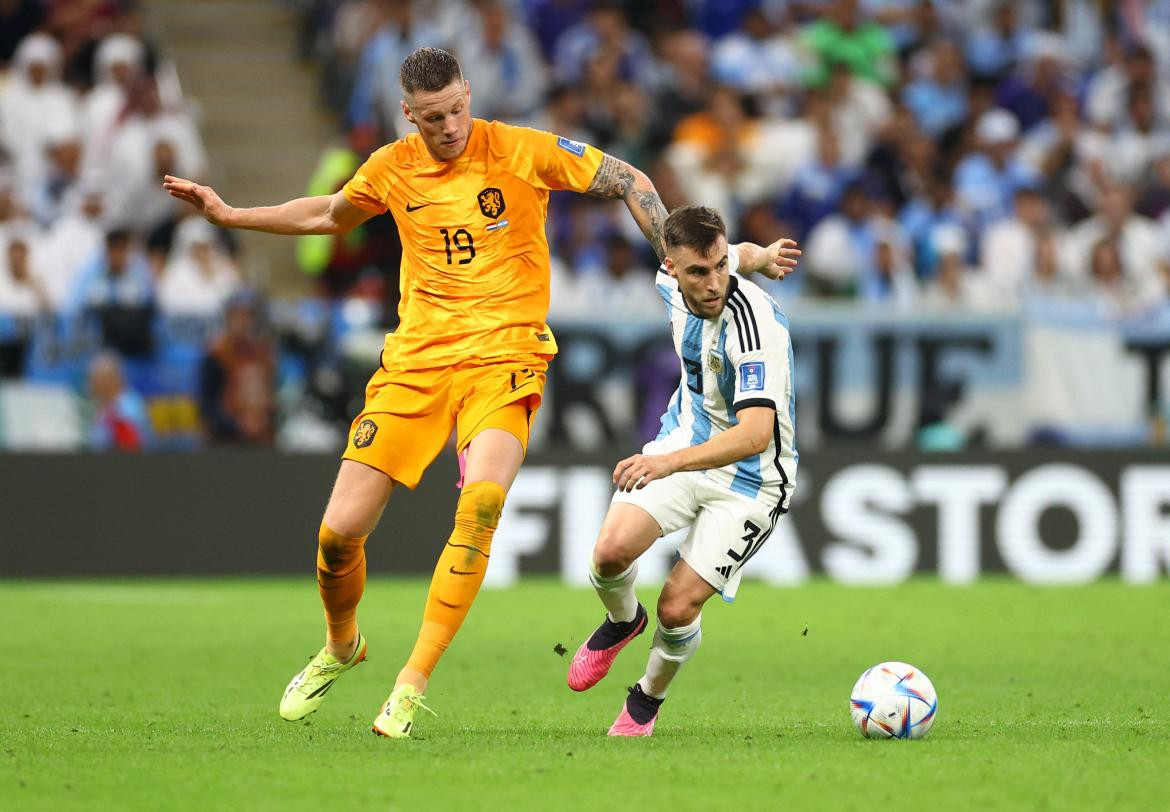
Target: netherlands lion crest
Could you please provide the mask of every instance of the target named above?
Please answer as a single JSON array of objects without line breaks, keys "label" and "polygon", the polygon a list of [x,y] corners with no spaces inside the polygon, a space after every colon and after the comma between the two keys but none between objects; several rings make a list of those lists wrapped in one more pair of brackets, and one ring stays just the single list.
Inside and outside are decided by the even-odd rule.
[{"label": "netherlands lion crest", "polygon": [[494,219],[498,218],[505,210],[506,206],[501,190],[494,187],[484,188],[478,195],[477,198],[480,209],[484,216]]},{"label": "netherlands lion crest", "polygon": [[353,443],[356,448],[363,448],[369,446],[372,442],[377,432],[378,427],[372,420],[366,419],[360,422],[355,431],[353,438]]}]

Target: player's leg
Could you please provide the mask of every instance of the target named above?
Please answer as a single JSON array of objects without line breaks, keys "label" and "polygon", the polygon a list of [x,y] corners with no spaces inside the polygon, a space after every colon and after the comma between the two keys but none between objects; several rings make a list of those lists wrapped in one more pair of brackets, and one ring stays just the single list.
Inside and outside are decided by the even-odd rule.
[{"label": "player's leg", "polygon": [[658,623],[644,675],[629,690],[625,705],[609,731],[610,736],[651,736],[661,706],[671,682],[682,667],[697,651],[701,642],[701,609],[708,599],[716,593],[716,589],[696,573],[685,560],[679,560],[673,568],[660,595],[657,607]]},{"label": "player's leg", "polygon": [[[464,485],[457,503],[453,531],[442,551],[433,574],[418,638],[407,664],[398,675],[396,687],[408,684],[423,692],[432,672],[466,617],[485,577],[493,538],[503,507],[505,497],[517,474],[524,458],[524,447],[513,432],[491,426],[476,434],[468,445]],[[502,410],[512,413],[511,418],[527,423],[527,408],[522,404],[511,404]]]},{"label": "player's leg", "polygon": [[393,691],[374,721],[374,731],[397,739],[409,736],[415,714],[433,670],[465,620],[486,574],[492,540],[503,508],[504,500],[525,456],[532,418],[540,403],[545,361],[535,358],[526,366],[500,363],[472,370],[456,371],[453,401],[462,403],[457,420],[457,449],[466,450],[467,460],[452,533],[441,554],[432,577],[419,634],[407,664],[399,674]]},{"label": "player's leg", "polygon": [[282,696],[280,711],[282,717],[291,721],[299,720],[319,707],[326,693],[340,676],[363,660],[366,652],[365,638],[357,631],[356,610],[364,590],[366,571],[364,544],[385,508],[394,484],[389,476],[369,466],[350,460],[343,460],[318,534],[317,579],[326,621],[326,645],[290,682]]},{"label": "player's leg", "polygon": [[660,595],[657,609],[658,623],[644,676],[629,691],[625,706],[610,731],[610,735],[631,736],[650,735],[668,688],[680,669],[696,653],[701,641],[701,608],[712,595],[720,593],[730,602],[742,568],[765,542],[778,513],[759,501],[714,485],[708,479],[698,479],[695,498],[702,506],[688,536],[679,549],[681,559],[674,567]]},{"label": "player's leg", "polygon": [[357,645],[356,609],[364,591],[366,571],[365,542],[383,514],[395,482],[383,472],[362,463],[343,459],[320,527],[317,563],[317,579],[326,619],[326,651],[344,662],[352,656]]},{"label": "player's leg", "polygon": [[365,542],[377,524],[396,484],[416,487],[424,471],[441,450],[453,426],[453,416],[447,405],[448,387],[442,374],[424,371],[397,371],[393,374],[379,368],[367,388],[366,410],[354,420],[349,441],[318,535],[317,578],[326,620],[326,645],[290,683],[281,702],[281,716],[295,720],[316,709],[338,676],[365,658],[365,639],[358,629],[356,610],[364,590],[366,569]]},{"label": "player's leg", "polygon": [[567,684],[575,691],[586,691],[606,676],[621,650],[645,629],[648,615],[636,598],[637,559],[663,534],[687,525],[694,519],[693,481],[689,475],[675,475],[651,483],[639,491],[615,494],[594,549],[590,578],[607,613],[605,619],[578,649],[568,671]]}]

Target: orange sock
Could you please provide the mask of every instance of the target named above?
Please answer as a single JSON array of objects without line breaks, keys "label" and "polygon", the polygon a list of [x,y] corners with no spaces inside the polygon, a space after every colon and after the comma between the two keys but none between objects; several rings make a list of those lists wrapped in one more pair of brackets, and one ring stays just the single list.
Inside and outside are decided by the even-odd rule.
[{"label": "orange sock", "polygon": [[336,533],[322,523],[319,532],[319,546],[317,560],[317,578],[326,620],[328,641],[343,644],[352,641],[357,634],[356,609],[363,593],[366,577],[366,560],[363,547],[368,536],[349,538]]},{"label": "orange sock", "polygon": [[466,485],[459,499],[455,515],[454,530],[438,561],[429,590],[421,629],[406,667],[419,671],[428,677],[465,619],[485,577],[492,539],[504,505],[505,491],[499,484],[487,480]]}]

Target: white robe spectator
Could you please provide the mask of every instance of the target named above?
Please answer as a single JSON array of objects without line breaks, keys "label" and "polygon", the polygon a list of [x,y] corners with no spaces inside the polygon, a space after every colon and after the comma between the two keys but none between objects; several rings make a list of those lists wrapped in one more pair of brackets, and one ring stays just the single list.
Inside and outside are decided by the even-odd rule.
[{"label": "white robe spectator", "polygon": [[119,223],[140,230],[149,230],[174,216],[175,203],[161,187],[161,176],[166,173],[191,178],[200,178],[206,170],[205,153],[194,122],[184,111],[170,111],[162,108],[153,80],[147,77],[140,79],[132,92],[131,109],[122,117],[113,134],[107,177],[117,181],[111,184],[110,217]]},{"label": "white robe spectator", "polygon": [[119,115],[125,107],[131,82],[144,68],[145,48],[138,39],[126,34],[111,34],[102,40],[95,54],[96,85],[86,94],[82,104],[82,125],[87,136],[86,166],[101,166],[108,160],[111,142]]},{"label": "white robe spectator", "polygon": [[61,48],[50,35],[38,33],[26,37],[17,49],[10,78],[0,91],[0,145],[12,157],[18,185],[23,189],[38,184],[43,180],[46,169],[45,153],[51,133],[64,127],[76,127],[79,106],[75,93],[60,80],[62,57]]},{"label": "white robe spectator", "polygon": [[178,227],[170,256],[157,287],[157,298],[161,311],[167,316],[210,318],[221,314],[224,303],[240,288],[240,276],[234,264],[218,243],[212,226],[200,218],[188,217]]},{"label": "white robe spectator", "polygon": [[92,181],[83,181],[79,199],[65,210],[48,231],[41,245],[42,266],[47,292],[54,310],[60,311],[64,309],[77,283],[81,269],[102,251],[105,233],[104,212],[104,194],[99,184]]}]

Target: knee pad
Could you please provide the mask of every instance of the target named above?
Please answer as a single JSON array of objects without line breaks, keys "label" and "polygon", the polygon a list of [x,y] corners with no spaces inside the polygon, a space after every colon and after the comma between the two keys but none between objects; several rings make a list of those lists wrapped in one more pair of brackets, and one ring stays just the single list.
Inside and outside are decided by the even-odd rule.
[{"label": "knee pad", "polygon": [[317,565],[320,572],[335,576],[343,576],[353,569],[361,561],[367,536],[352,538],[341,535],[330,529],[326,524],[322,523],[319,529],[318,544],[318,560]]},{"label": "knee pad", "polygon": [[504,488],[495,482],[487,481],[466,484],[458,501],[455,516],[455,530],[463,542],[487,557],[489,553],[493,534],[498,526],[506,494]]}]

